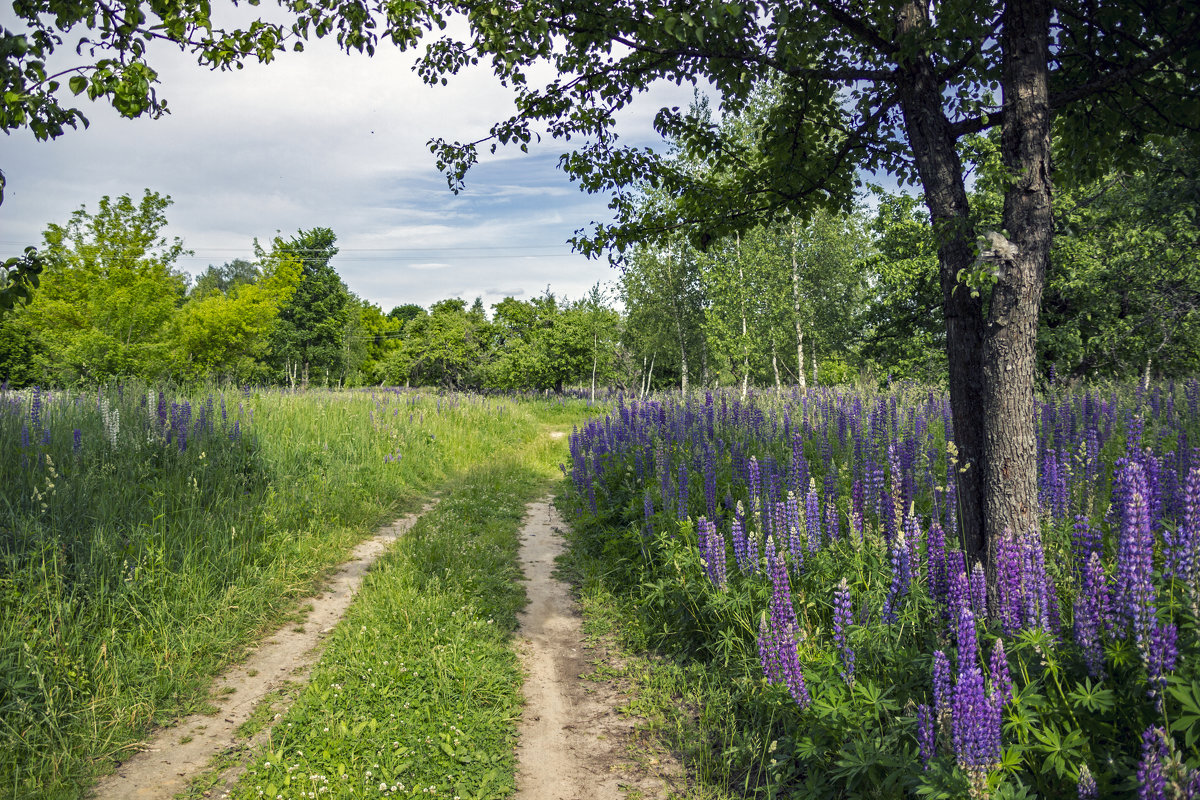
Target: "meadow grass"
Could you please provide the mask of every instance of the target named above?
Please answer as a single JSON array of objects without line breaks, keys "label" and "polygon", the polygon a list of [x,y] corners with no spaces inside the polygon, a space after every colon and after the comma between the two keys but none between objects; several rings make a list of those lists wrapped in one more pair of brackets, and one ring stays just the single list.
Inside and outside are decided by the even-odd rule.
[{"label": "meadow grass", "polygon": [[456,473],[544,437],[544,420],[586,413],[583,403],[530,402],[398,392],[244,392],[175,397],[126,386],[88,394],[3,393],[0,397],[0,482],[5,486],[0,519],[0,797],[79,797],[93,778],[132,751],[149,728],[205,706],[205,686],[262,631],[273,628],[362,539]]}]

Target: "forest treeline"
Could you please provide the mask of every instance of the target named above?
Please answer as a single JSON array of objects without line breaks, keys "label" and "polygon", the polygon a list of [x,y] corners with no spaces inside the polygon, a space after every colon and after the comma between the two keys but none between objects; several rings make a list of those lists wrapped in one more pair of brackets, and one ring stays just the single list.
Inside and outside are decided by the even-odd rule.
[{"label": "forest treeline", "polygon": [[[685,240],[635,247],[625,254],[614,284],[573,300],[547,293],[525,300],[509,297],[489,307],[452,297],[425,308],[411,303],[386,310],[350,291],[336,271],[336,235],[321,227],[251,245],[246,256],[189,276],[178,267],[187,246],[166,233],[170,199],[147,189],[141,199],[104,197],[93,212],[81,207],[65,224],[50,224],[44,233],[45,270],[32,300],[0,318],[0,377],[11,385],[93,385],[124,377],[194,383],[442,386],[447,388],[561,390],[566,387],[619,386],[635,392],[668,387],[801,385],[896,379],[943,382],[947,366],[935,235],[918,197],[875,190],[871,204],[848,214],[817,212],[808,219],[790,218],[697,247]],[[1149,374],[1165,378],[1200,370],[1200,158],[1194,145],[1164,139],[1136,163],[1056,194],[1055,237],[1042,306],[1038,357],[1041,374],[1083,379]],[[982,230],[1001,216],[1002,182],[998,167],[978,174],[972,200]],[[977,271],[960,276],[960,291],[978,291],[994,278],[982,261]],[[990,143],[978,141],[985,165]]]}]

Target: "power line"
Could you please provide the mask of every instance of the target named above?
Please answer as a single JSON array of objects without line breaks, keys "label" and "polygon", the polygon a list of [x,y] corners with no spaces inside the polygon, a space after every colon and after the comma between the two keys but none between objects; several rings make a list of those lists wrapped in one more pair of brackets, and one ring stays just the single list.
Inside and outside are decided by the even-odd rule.
[{"label": "power line", "polygon": [[[554,250],[561,253],[568,254],[575,252],[570,250],[563,250],[561,245],[481,245],[475,246],[418,247],[366,248],[348,248],[338,247],[335,256],[345,253],[430,253],[511,250]],[[195,251],[205,253],[246,253],[250,251],[245,247],[202,247]],[[324,255],[329,251],[319,248],[289,248],[285,251],[290,254],[313,254]],[[12,240],[0,240],[0,245],[23,246],[28,243]]]}]

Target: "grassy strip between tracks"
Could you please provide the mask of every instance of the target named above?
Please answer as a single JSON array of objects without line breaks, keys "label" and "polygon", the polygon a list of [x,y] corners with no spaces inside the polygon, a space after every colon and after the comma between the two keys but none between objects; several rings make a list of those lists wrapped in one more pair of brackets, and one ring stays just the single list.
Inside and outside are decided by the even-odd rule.
[{"label": "grassy strip between tracks", "polygon": [[545,439],[521,450],[502,453],[486,465],[473,468],[449,486],[440,504],[425,516],[373,567],[348,613],[334,633],[309,685],[273,728],[268,742],[232,793],[234,798],[398,797],[499,798],[514,791],[514,746],[521,701],[521,673],[510,639],[525,597],[518,560],[519,532],[526,504],[547,490],[550,473],[565,454],[565,441]]}]

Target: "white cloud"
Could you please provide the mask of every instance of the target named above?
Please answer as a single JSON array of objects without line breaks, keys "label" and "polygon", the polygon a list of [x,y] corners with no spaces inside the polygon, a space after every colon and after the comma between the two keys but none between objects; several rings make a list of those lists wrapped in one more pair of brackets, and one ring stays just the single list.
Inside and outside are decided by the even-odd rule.
[{"label": "white cloud", "polygon": [[[386,308],[406,302],[428,303],[453,294],[495,302],[505,296],[539,295],[549,284],[556,294],[579,297],[597,280],[611,280],[615,274],[607,265],[572,254],[566,240],[591,220],[609,220],[606,196],[581,194],[556,167],[559,155],[573,143],[545,141],[525,155],[513,147],[480,159],[462,195],[451,195],[426,146],[428,138],[476,139],[513,110],[511,95],[485,68],[467,69],[445,87],[427,88],[411,70],[414,57],[382,47],[373,59],[341,54],[330,41],[319,41],[302,54],[284,54],[273,64],[219,74],[201,69],[177,51],[161,47],[154,57],[173,114],[158,120],[122,120],[104,105],[86,107],[92,127],[49,142],[36,142],[28,132],[16,132],[5,142],[6,200],[0,212],[0,256],[37,242],[47,222],[63,222],[81,204],[93,209],[101,195],[139,194],[147,187],[173,197],[168,234],[181,237],[197,253],[180,265],[191,272],[252,253],[252,241],[320,226],[334,229],[341,252],[333,263],[353,290]],[[691,89],[669,86],[652,92],[621,116],[621,126],[639,145],[654,141],[650,121],[661,104],[687,104]]]}]

